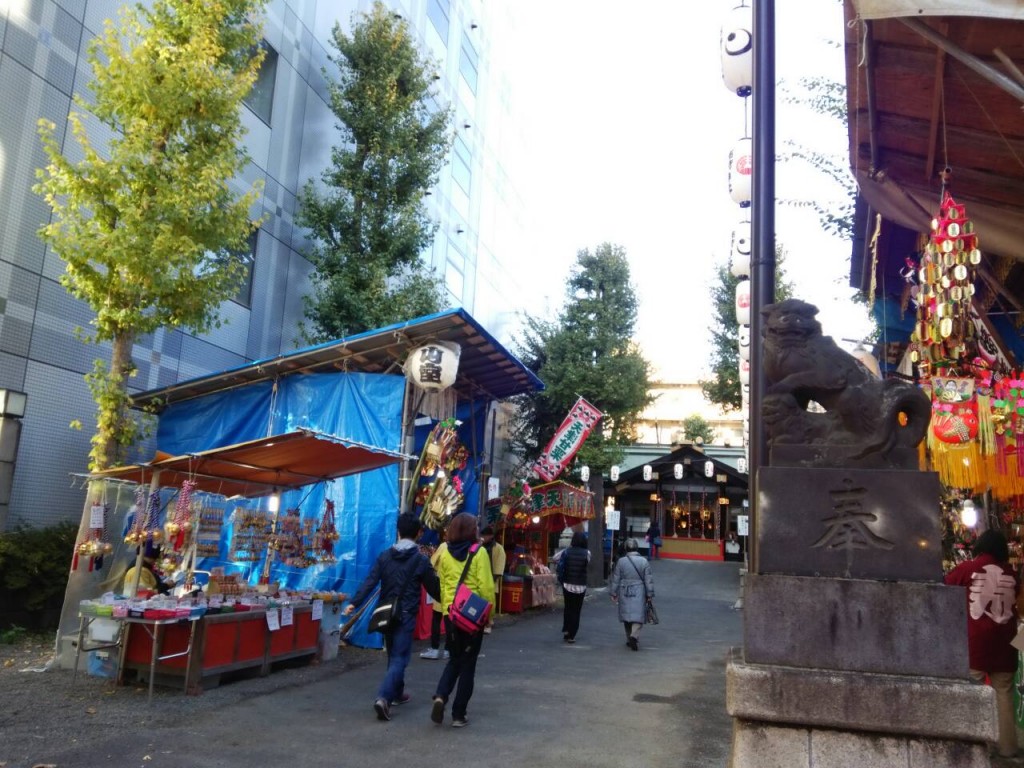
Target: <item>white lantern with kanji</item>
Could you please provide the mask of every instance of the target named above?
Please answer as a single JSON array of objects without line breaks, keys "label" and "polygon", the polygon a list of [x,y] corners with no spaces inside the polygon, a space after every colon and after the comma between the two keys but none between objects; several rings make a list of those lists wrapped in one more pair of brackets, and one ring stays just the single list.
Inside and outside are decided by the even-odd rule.
[{"label": "white lantern with kanji", "polygon": [[750,310],[751,296],[750,287],[751,285],[749,280],[742,280],[737,283],[735,291],[735,311],[738,325],[750,325]]},{"label": "white lantern with kanji", "polygon": [[752,44],[753,16],[751,7],[743,5],[734,8],[727,13],[721,29],[720,51],[723,82],[728,89],[742,97],[750,95],[753,79],[753,49]]},{"label": "white lantern with kanji", "polygon": [[704,473],[706,478],[712,478],[715,474],[715,468],[713,460],[707,460],[704,465]]},{"label": "white lantern with kanji", "polygon": [[750,375],[750,360],[739,360],[739,375],[741,386],[749,385]]},{"label": "white lantern with kanji", "polygon": [[680,462],[673,465],[673,475],[676,480],[681,480],[683,477],[683,466]]},{"label": "white lantern with kanji", "polygon": [[652,465],[644,465],[642,471],[642,476],[644,481],[647,482],[651,481],[653,474]]},{"label": "white lantern with kanji", "polygon": [[738,329],[738,342],[739,356],[741,360],[749,360],[750,352],[750,327],[747,325],[740,325]]},{"label": "white lantern with kanji", "polygon": [[404,368],[407,379],[420,389],[432,391],[441,391],[453,385],[457,375],[461,350],[458,344],[445,341],[433,341],[416,347],[410,351],[405,363]]},{"label": "white lantern with kanji", "polygon": [[732,200],[744,208],[749,206],[751,201],[752,179],[752,141],[748,136],[739,140],[730,152],[729,159],[729,190]]}]

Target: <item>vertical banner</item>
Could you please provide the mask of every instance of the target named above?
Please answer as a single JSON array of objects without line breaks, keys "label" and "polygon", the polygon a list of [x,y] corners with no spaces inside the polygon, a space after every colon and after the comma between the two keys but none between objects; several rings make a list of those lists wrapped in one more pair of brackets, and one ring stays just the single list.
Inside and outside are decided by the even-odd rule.
[{"label": "vertical banner", "polygon": [[602,416],[601,411],[580,397],[543,452],[534,466],[534,471],[546,482],[552,481],[564,468],[580,448]]}]

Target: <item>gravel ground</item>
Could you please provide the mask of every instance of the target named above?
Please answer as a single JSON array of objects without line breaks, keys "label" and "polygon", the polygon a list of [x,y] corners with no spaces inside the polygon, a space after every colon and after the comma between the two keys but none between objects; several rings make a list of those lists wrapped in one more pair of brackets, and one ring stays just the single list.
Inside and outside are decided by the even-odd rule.
[{"label": "gravel ground", "polygon": [[180,690],[159,686],[154,687],[152,706],[146,706],[147,686],[139,684],[116,686],[111,681],[84,673],[85,659],[74,683],[72,671],[56,669],[41,671],[53,656],[53,635],[25,637],[10,645],[0,645],[0,768],[33,768],[45,764],[37,759],[41,745],[52,739],[83,746],[109,738],[110,732],[117,730],[127,738],[144,739],[156,744],[160,741],[160,729],[203,717],[204,713],[225,708],[243,700],[338,676],[353,668],[364,666],[379,660],[380,651],[348,647],[342,649],[337,659],[321,663],[297,663],[265,677],[252,677],[221,685],[196,696],[183,696]]}]

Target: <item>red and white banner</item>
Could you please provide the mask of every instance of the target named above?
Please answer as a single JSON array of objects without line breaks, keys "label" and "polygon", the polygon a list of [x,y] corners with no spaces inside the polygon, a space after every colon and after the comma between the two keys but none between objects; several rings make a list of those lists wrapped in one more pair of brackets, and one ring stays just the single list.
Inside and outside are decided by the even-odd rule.
[{"label": "red and white banner", "polygon": [[580,397],[547,446],[534,466],[535,473],[547,482],[553,481],[578,451],[602,416],[601,411]]}]

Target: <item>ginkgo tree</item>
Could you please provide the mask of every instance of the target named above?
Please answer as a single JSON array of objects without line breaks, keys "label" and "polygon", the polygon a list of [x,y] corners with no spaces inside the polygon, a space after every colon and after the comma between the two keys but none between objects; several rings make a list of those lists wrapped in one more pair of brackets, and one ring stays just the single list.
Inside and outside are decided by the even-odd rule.
[{"label": "ginkgo tree", "polygon": [[[52,208],[51,220],[40,229],[40,237],[66,263],[60,284],[94,311],[91,327],[80,334],[85,341],[110,345],[110,361],[98,360],[86,378],[98,406],[90,457],[90,469],[101,470],[120,463],[140,430],[129,409],[128,384],[137,371],[131,355],[135,340],[160,328],[184,328],[201,333],[220,325],[218,308],[240,283],[246,268],[239,258],[257,224],[248,214],[260,190],[256,184],[240,196],[229,185],[249,160],[242,147],[241,103],[253,86],[263,57],[259,19],[263,0],[154,0],[149,6],[125,6],[89,44],[87,57],[94,77],[88,86],[89,101],[79,93],[67,122],[81,159],[72,160],[62,150],[55,124],[42,120],[39,131],[49,164],[38,171],[36,190]],[[87,111],[113,135],[109,140],[91,138],[86,127]]]}]

